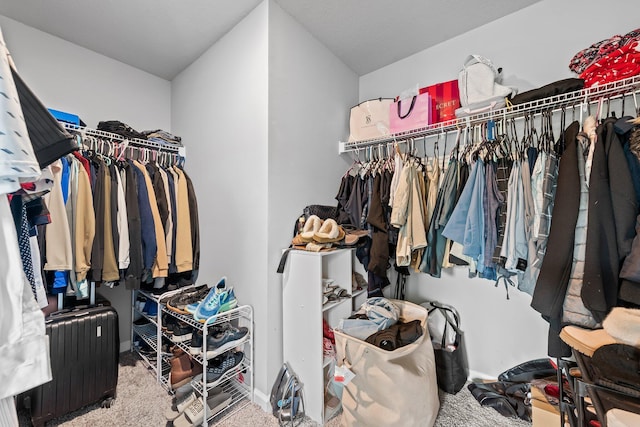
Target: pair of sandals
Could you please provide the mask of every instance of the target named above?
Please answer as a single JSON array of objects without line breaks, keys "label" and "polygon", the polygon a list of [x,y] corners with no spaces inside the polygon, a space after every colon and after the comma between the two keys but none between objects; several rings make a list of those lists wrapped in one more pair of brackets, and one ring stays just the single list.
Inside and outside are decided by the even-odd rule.
[{"label": "pair of sandals", "polygon": [[519,418],[526,421],[531,422],[531,405],[528,395],[531,385],[528,383],[518,383],[499,381],[490,383],[472,383],[467,386],[471,393],[481,406],[490,407],[494,409],[502,415],[509,418]]},{"label": "pair of sandals", "polygon": [[323,293],[323,304],[328,304],[326,303],[337,301],[343,298],[350,298],[351,296],[346,290],[336,285],[328,285],[325,289]]}]

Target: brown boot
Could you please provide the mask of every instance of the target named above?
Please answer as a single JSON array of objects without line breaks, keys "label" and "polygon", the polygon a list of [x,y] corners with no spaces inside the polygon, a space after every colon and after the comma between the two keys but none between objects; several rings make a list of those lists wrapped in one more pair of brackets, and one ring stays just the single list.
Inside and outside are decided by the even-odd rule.
[{"label": "brown boot", "polygon": [[174,356],[171,360],[171,368],[169,378],[169,380],[172,390],[188,383],[193,377],[192,361],[190,356],[183,352],[179,356]]}]

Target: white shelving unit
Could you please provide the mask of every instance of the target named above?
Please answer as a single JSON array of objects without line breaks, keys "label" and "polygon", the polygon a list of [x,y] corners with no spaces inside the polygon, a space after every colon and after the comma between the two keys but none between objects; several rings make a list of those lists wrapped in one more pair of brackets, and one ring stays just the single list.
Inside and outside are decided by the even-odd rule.
[{"label": "white shelving unit", "polygon": [[[305,412],[313,420],[321,424],[328,422],[324,400],[325,378],[333,373],[328,372],[332,367],[331,359],[325,358],[323,354],[323,335],[322,318],[326,319],[330,327],[335,328],[341,319],[349,317],[353,311],[356,299],[366,298],[366,289],[352,294],[352,274],[354,267],[354,249],[340,249],[334,251],[314,253],[306,251],[294,250],[289,253],[283,276],[283,351],[284,359],[298,376],[303,385]],[[350,297],[323,304],[323,279],[332,279],[334,284],[347,291]]]},{"label": "white shelving unit", "polygon": [[[171,366],[171,353],[162,352],[163,340],[181,348],[188,354],[190,342],[173,343],[169,335],[162,331],[162,315],[169,315],[193,327],[194,331],[201,330],[203,334],[203,347],[200,355],[191,355],[192,359],[203,366],[203,381],[190,383],[205,403],[212,387],[206,387],[205,382],[207,365],[211,359],[219,355],[215,353],[208,358],[202,356],[206,353],[207,334],[214,325],[230,322],[237,327],[247,327],[249,332],[243,340],[237,344],[236,349],[241,348],[245,357],[239,366],[226,372],[217,386],[221,387],[223,391],[230,394],[232,398],[231,402],[227,407],[215,414],[206,414],[202,425],[206,426],[218,423],[240,410],[253,401],[253,361],[254,357],[253,340],[253,311],[251,306],[243,305],[217,315],[215,321],[209,325],[197,322],[193,317],[173,312],[158,302],[189,288],[183,288],[160,295],[156,295],[140,290],[133,292],[132,319],[144,318],[150,322],[141,325],[132,323],[132,343],[140,340],[155,351],[155,360],[150,359],[148,355],[141,353],[139,347],[133,347],[156,376],[157,380],[167,391],[171,392],[169,377]],[[135,302],[139,294],[159,305],[157,316],[151,316],[137,309]],[[205,410],[209,411],[206,403]]]}]

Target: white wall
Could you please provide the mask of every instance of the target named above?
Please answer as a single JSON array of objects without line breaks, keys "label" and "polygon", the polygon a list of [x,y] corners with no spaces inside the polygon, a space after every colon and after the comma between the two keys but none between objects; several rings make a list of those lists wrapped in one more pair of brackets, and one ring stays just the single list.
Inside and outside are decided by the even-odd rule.
[{"label": "white wall", "polygon": [[135,68],[0,15],[0,26],[19,73],[44,104],[48,107],[79,115],[88,126],[95,128],[100,120],[120,120],[139,130],[160,128],[171,131],[170,112],[170,82]]},{"label": "white wall", "polygon": [[268,357],[267,386],[271,386],[282,363],[282,300],[281,275],[276,273],[282,249],[289,246],[295,221],[307,204],[335,205],[340,179],[350,162],[337,156],[337,142],[348,135],[348,113],[350,106],[357,103],[358,76],[352,71],[277,4],[270,0],[269,5],[269,114],[268,185],[268,335],[270,343]]},{"label": "white wall", "polygon": [[[0,27],[19,73],[45,106],[79,115],[88,126],[95,128],[100,120],[120,120],[138,130],[162,128],[170,131],[170,82],[135,68],[0,15]],[[119,313],[121,351],[130,348],[131,292],[122,287],[111,289],[104,287],[97,290],[108,298]]]},{"label": "white wall", "polygon": [[268,208],[267,185],[268,47],[268,6],[264,1],[242,21],[172,81],[172,129],[187,143],[187,158],[186,169],[193,181],[198,198],[201,239],[201,258],[198,282],[214,285],[223,274],[228,278],[228,284],[233,286],[239,303],[253,305],[255,324],[255,370],[256,388],[267,391],[266,366],[267,348],[272,345],[267,322],[267,216]]},{"label": "white wall", "polygon": [[[608,2],[606,9],[613,12],[615,16],[603,18],[602,3],[594,0],[582,1],[574,0],[561,2],[546,0],[361,77],[359,99],[364,100],[381,96],[396,96],[401,90],[417,85],[424,86],[457,78],[457,74],[468,54],[480,54],[490,59],[497,65],[503,67],[504,83],[524,91],[564,78],[575,77],[567,67],[574,54],[595,42],[616,34],[622,34],[637,28],[638,3],[632,0]],[[481,279],[468,279],[465,269],[445,272],[440,280],[423,274],[412,274],[406,287],[409,299],[417,302],[433,299],[454,305],[461,313],[472,375],[495,376],[505,369],[526,360],[545,356],[547,349],[547,323],[530,307],[531,297],[514,289],[510,289],[510,299],[506,300],[504,286],[495,287],[493,282]]]}]

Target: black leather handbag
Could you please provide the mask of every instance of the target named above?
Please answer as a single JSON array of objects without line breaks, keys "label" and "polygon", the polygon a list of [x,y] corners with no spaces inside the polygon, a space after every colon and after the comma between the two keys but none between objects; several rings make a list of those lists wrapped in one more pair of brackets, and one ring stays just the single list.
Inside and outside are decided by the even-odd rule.
[{"label": "black leather handbag", "polygon": [[[439,388],[450,394],[455,394],[460,391],[465,384],[467,380],[469,373],[467,354],[464,339],[464,333],[460,328],[460,318],[458,312],[452,307],[433,301],[428,303],[427,302],[429,315],[438,310],[445,320],[441,340],[432,340],[434,351],[437,381]],[[453,341],[447,339],[451,335],[449,328],[453,328],[454,334]]]}]

